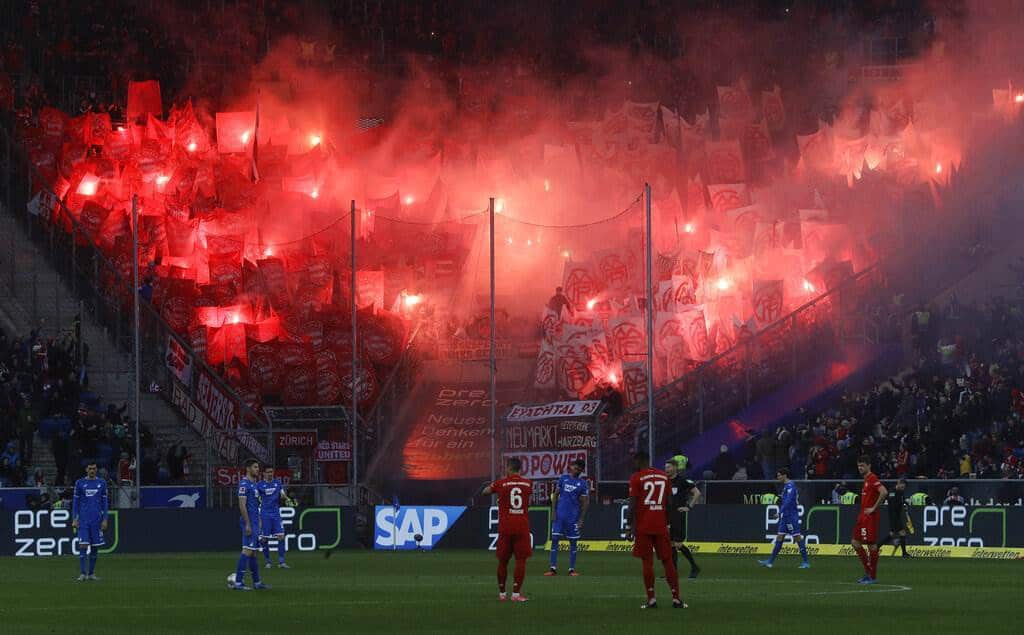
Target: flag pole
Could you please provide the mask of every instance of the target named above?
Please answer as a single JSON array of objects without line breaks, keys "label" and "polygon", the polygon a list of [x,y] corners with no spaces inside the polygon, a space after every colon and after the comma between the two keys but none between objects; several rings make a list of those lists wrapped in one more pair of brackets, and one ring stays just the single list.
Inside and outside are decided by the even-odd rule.
[{"label": "flag pole", "polygon": [[647,401],[648,451],[651,461],[655,461],[654,452],[655,448],[654,437],[655,433],[654,426],[653,341],[653,269],[652,238],[651,187],[649,183],[645,183],[646,249],[646,302],[647,324]]},{"label": "flag pole", "polygon": [[357,453],[358,417],[358,350],[357,337],[358,333],[357,318],[356,273],[357,260],[356,253],[356,216],[357,212],[355,199],[352,199],[350,210],[350,277],[351,323],[352,350],[351,355],[352,378],[351,391],[351,415],[352,484],[353,496],[352,504],[358,505],[358,457]]},{"label": "flag pole", "polygon": [[138,212],[137,195],[133,195],[131,208],[132,220],[133,258],[132,266],[133,274],[133,337],[134,359],[134,384],[133,388],[135,423],[135,456],[136,506],[141,508],[141,441],[140,437],[141,427],[141,391],[140,387],[141,377],[140,324],[140,314],[139,293],[140,289],[138,263],[139,255]]},{"label": "flag pole", "polygon": [[489,377],[490,421],[491,441],[491,477],[492,483],[496,478],[496,353],[495,302],[495,200],[492,196],[489,200],[489,274],[490,282],[490,330]]}]

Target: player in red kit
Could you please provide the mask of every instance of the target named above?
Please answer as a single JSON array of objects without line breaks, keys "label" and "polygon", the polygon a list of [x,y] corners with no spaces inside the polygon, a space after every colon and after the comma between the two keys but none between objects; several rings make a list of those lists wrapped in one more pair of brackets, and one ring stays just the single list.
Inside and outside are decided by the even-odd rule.
[{"label": "player in red kit", "polygon": [[885,487],[871,470],[871,459],[867,456],[860,456],[857,465],[859,473],[865,478],[861,496],[861,510],[855,526],[852,538],[852,545],[859,557],[864,568],[865,574],[858,582],[862,584],[874,584],[877,577],[877,567],[879,555],[877,544],[877,539],[880,514],[878,508],[887,497],[888,493]]},{"label": "player in red kit", "polygon": [[516,560],[511,602],[524,602],[528,599],[520,594],[525,575],[526,561],[532,554],[532,539],[528,517],[529,503],[532,492],[532,482],[519,474],[521,467],[521,459],[512,457],[508,460],[506,476],[484,487],[482,495],[496,494],[498,498],[499,522],[496,548],[498,563],[497,573],[500,601],[507,600],[506,587],[508,562],[514,554]]},{"label": "player in red kit", "polygon": [[669,531],[668,512],[671,495],[671,481],[665,473],[650,466],[650,458],[646,452],[637,452],[634,457],[637,472],[631,476],[629,484],[629,538],[634,540],[633,556],[642,559],[644,583],[648,601],[640,608],[649,609],[657,608],[654,585],[655,579],[652,551],[663,564],[666,579],[671,589],[673,598],[673,608],[686,608],[679,595],[678,572],[672,561],[672,548]]}]

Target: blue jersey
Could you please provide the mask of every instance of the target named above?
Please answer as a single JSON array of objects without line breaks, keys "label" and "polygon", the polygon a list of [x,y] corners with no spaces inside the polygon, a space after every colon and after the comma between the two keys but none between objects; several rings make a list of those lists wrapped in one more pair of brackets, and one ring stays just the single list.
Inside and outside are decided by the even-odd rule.
[{"label": "blue jersey", "polygon": [[276,517],[280,515],[280,500],[283,489],[283,484],[279,479],[275,479],[269,482],[262,480],[258,483],[256,487],[258,491],[260,500],[260,510],[263,517]]},{"label": "blue jersey", "polygon": [[581,499],[589,494],[589,482],[584,478],[577,478],[570,475],[562,475],[557,482],[558,498],[556,512],[556,518],[575,523],[579,519]]},{"label": "blue jersey", "polygon": [[792,481],[788,481],[783,488],[782,497],[779,512],[780,517],[791,518],[799,518],[798,503],[798,494],[796,484]]},{"label": "blue jersey", "polygon": [[76,481],[74,490],[72,510],[72,518],[79,520],[80,524],[89,524],[106,520],[108,515],[108,497],[106,481],[102,479],[82,477]]},{"label": "blue jersey", "polygon": [[[260,507],[259,494],[255,483],[244,476],[239,482],[238,496],[247,498],[245,503],[251,525],[254,530],[254,534],[259,532]],[[244,528],[244,517],[240,517],[240,523]]]}]

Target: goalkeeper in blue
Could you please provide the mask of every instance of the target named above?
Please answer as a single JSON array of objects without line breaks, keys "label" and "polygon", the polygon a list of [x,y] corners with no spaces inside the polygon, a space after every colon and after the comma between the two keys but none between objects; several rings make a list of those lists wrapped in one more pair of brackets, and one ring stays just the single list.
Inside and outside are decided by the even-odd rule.
[{"label": "goalkeeper in blue", "polygon": [[276,540],[279,568],[290,568],[285,561],[286,545],[285,534],[281,514],[281,504],[291,505],[292,501],[286,495],[282,481],[274,478],[274,467],[269,465],[263,467],[263,478],[257,486],[260,502],[260,518],[262,549],[266,567],[271,568],[270,539]]},{"label": "goalkeeper in blue", "polygon": [[776,473],[777,480],[783,484],[782,500],[779,509],[778,533],[775,539],[772,552],[768,559],[759,561],[762,566],[771,568],[782,547],[785,536],[790,535],[797,544],[802,558],[799,568],[804,569],[810,568],[806,546],[802,533],[798,504],[798,495],[796,484],[790,480],[788,468],[783,467],[778,469]]},{"label": "goalkeeper in blue", "polygon": [[244,583],[246,567],[252,575],[253,589],[269,589],[270,587],[261,581],[259,564],[257,555],[260,550],[260,506],[257,488],[260,472],[259,462],[255,459],[248,459],[243,465],[245,474],[240,480],[237,496],[240,513],[239,525],[241,530],[242,545],[235,574],[229,578],[228,589],[246,591],[250,590]]},{"label": "goalkeeper in blue", "polygon": [[589,503],[589,483],[582,475],[585,469],[585,463],[581,460],[576,460],[569,466],[569,474],[562,475],[557,482],[555,490],[552,494],[552,506],[555,512],[555,519],[552,525],[552,539],[550,557],[550,569],[544,575],[549,577],[557,575],[557,562],[560,538],[569,540],[569,564],[568,575],[574,577],[578,575],[575,568],[577,553],[577,544],[580,537]]},{"label": "goalkeeper in blue", "polygon": [[106,480],[97,477],[98,467],[96,462],[91,462],[86,465],[86,476],[77,480],[75,484],[72,506],[72,527],[77,530],[80,567],[79,581],[98,580],[95,571],[98,555],[98,549],[105,544],[103,533],[107,528],[109,503]]}]

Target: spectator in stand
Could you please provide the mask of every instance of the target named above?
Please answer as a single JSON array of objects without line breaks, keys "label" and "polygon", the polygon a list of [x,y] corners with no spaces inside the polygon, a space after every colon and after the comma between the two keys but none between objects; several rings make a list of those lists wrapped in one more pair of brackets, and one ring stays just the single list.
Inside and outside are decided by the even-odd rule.
[{"label": "spectator in stand", "polygon": [[4,452],[0,456],[0,485],[12,487],[20,486],[24,480],[22,460],[17,448],[17,443],[13,441],[8,442]]},{"label": "spectator in stand", "polygon": [[567,310],[570,315],[574,315],[574,308],[569,298],[565,295],[561,286],[555,288],[555,293],[548,301],[547,307],[558,315],[562,315],[563,308]]},{"label": "spectator in stand", "polygon": [[947,493],[946,497],[943,502],[943,506],[960,506],[965,505],[965,500],[961,495],[958,487],[951,487]]},{"label": "spectator in stand", "polygon": [[737,466],[735,461],[731,455],[728,446],[724,444],[720,446],[720,452],[713,465],[713,469],[715,478],[721,480],[731,480],[737,471]]}]

